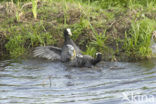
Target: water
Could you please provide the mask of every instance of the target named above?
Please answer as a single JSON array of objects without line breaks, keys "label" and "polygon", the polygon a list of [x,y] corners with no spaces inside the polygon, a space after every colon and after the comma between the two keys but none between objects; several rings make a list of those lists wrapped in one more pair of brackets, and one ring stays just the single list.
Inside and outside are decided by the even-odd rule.
[{"label": "water", "polygon": [[92,69],[84,68],[70,68],[60,62],[52,62],[44,60],[34,59],[27,59],[17,62],[12,60],[8,60],[0,61],[0,104],[156,104],[156,60],[152,60],[139,62],[135,63],[119,62],[103,62],[99,63],[96,67]]}]

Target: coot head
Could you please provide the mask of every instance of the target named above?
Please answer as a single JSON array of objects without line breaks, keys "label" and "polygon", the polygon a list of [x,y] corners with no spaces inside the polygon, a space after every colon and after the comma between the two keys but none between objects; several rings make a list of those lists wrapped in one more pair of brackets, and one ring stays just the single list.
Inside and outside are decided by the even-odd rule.
[{"label": "coot head", "polygon": [[64,35],[65,37],[70,36],[72,36],[72,33],[70,28],[66,28],[65,30],[64,28]]}]

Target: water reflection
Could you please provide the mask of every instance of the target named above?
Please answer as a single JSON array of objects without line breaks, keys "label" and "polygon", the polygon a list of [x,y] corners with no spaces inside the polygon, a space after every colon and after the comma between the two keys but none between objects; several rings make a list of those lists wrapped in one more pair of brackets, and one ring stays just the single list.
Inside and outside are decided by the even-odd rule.
[{"label": "water reflection", "polygon": [[129,101],[122,101],[123,96],[123,92],[139,92],[139,94],[152,95],[154,96],[156,93],[156,60],[152,60],[144,61],[136,63],[116,62],[102,62],[93,69],[83,68],[72,68],[68,69],[67,66],[59,62],[52,62],[44,60],[29,59],[27,60],[23,60],[19,63],[20,62],[14,62],[11,60],[0,61],[0,66],[3,70],[0,71],[0,103],[6,104],[11,103],[21,103],[25,104],[34,102],[37,103],[51,104],[52,103],[81,104],[121,104],[125,104]]}]

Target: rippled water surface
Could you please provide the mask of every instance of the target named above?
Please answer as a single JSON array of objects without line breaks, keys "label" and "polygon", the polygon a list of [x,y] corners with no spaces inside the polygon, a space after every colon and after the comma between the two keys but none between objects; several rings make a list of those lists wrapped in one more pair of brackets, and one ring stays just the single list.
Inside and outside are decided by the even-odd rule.
[{"label": "rippled water surface", "polygon": [[[6,60],[0,61],[0,104],[33,104],[37,103],[40,104],[156,104],[156,60],[152,60],[134,63],[120,62],[103,62],[99,63],[96,67],[91,69],[87,68],[70,68],[60,62],[52,62],[44,60],[32,59],[28,59],[17,62],[10,60]],[[143,99],[140,98],[143,97]]]}]

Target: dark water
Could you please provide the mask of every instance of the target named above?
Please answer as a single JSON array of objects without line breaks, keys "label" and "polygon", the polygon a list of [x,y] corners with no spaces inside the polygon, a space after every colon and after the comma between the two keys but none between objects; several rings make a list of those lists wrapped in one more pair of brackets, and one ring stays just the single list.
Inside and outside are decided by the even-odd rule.
[{"label": "dark water", "polygon": [[119,62],[102,62],[92,69],[84,68],[68,68],[63,64],[59,62],[52,62],[44,60],[30,59],[26,59],[28,60],[23,60],[19,62],[15,62],[11,60],[0,61],[0,104],[156,104],[156,60],[152,60],[135,63]]}]

